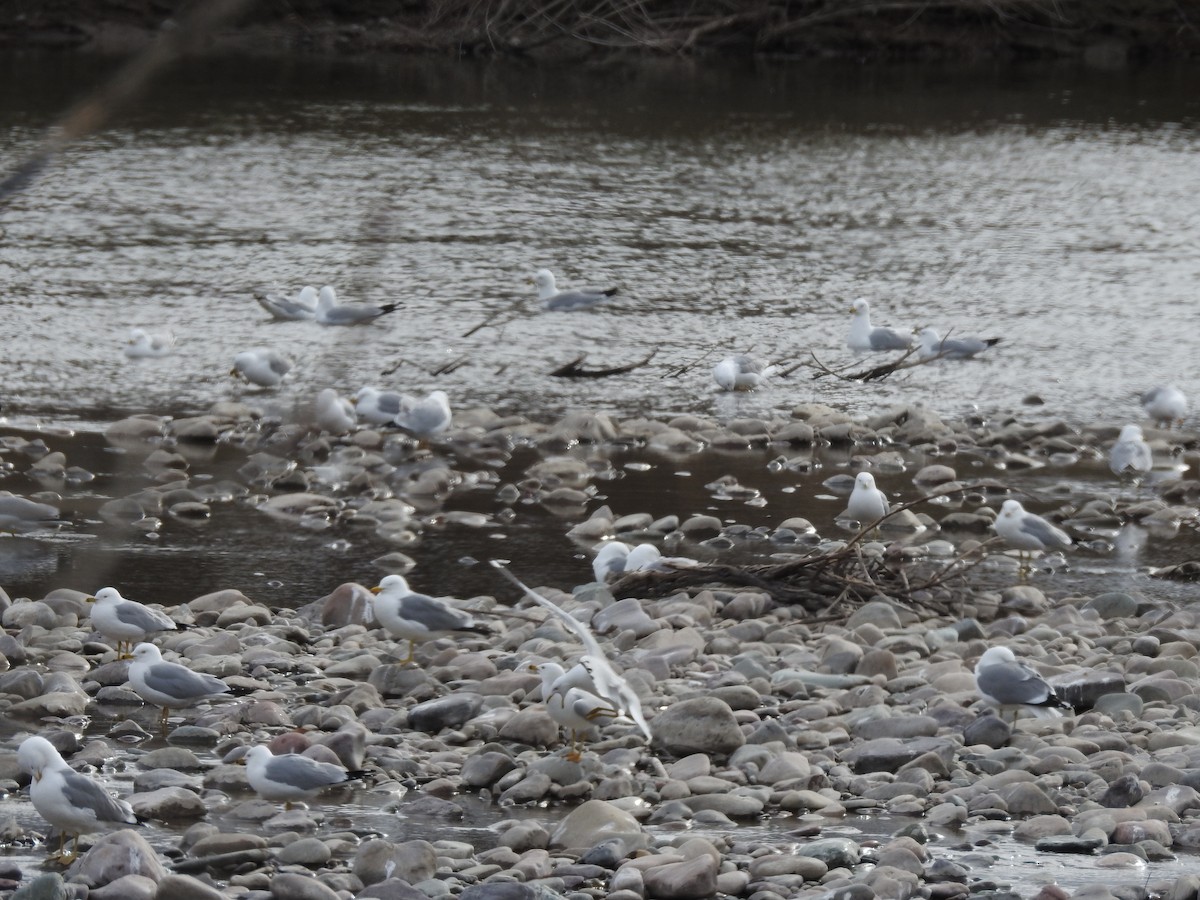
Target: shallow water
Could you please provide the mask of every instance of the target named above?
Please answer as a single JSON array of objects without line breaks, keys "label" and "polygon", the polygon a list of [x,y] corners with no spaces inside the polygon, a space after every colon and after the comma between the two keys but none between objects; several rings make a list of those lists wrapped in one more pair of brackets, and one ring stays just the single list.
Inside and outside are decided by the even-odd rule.
[{"label": "shallow water", "polygon": [[[78,145],[0,217],[0,280],[6,299],[4,415],[18,427],[75,425],[78,435],[43,437],[98,480],[69,494],[74,526],[53,537],[0,539],[0,583],[14,596],[116,583],[129,595],[170,604],[230,585],[275,608],[313,601],[343,581],[378,578],[371,560],[388,549],[359,534],[287,530],[240,503],[223,504],[206,524],[171,520],[153,539],[100,525],[99,504],[134,489],[138,469],[95,432],[122,413],[201,411],[217,399],[242,396],[286,410],[329,385],[349,394],[363,384],[448,392],[457,406],[484,405],[542,420],[577,407],[628,416],[693,412],[724,418],[782,413],[813,398],[862,413],[917,400],[944,414],[1013,409],[1031,392],[1047,401],[1027,414],[1081,422],[1137,419],[1136,391],[1166,379],[1194,388],[1189,341],[1198,279],[1200,106],[1191,71],[815,69],[775,64],[729,70],[678,62],[591,64],[560,71],[435,60],[190,62],[109,128]],[[775,450],[679,457],[619,451],[594,503],[659,515],[707,512],[757,528],[803,514],[826,536],[844,503],[820,484],[849,465],[845,453],[820,451],[813,475],[768,469]],[[750,396],[717,395],[707,371],[725,353],[750,351],[781,363],[869,364],[843,350],[850,300],[870,298],[877,322],[1005,338],[977,363],[929,365],[874,385],[811,379],[806,367]],[[415,583],[437,594],[496,593],[495,575],[471,561],[503,555],[530,581],[566,586],[589,578],[588,554],[565,538],[566,521],[533,504],[517,506],[513,522],[431,529],[417,549]],[[84,58],[0,57],[0,159],[10,164],[106,65]],[[1147,578],[1146,567],[1195,558],[1195,533],[1187,531],[1075,553],[1054,588],[1135,589],[1183,602],[1185,590]],[[345,299],[402,302],[403,311],[357,330],[267,322],[250,294],[267,286],[294,292],[304,282],[336,284]],[[1049,874],[1065,885],[1128,879],[1002,841],[998,877],[1029,892]],[[540,265],[556,269],[563,285],[621,286],[609,307],[579,315],[539,315],[528,279]],[[239,392],[227,375],[234,352],[260,344],[294,354],[298,368],[280,392]],[[975,468],[1049,495],[1087,494],[1109,477],[1102,461],[1016,474]],[[127,361],[119,351],[130,325],[173,328],[179,348],[165,360]],[[655,351],[652,361],[628,375],[591,381],[548,378],[547,372],[586,351],[591,366],[631,363]],[[399,839],[395,816],[359,817],[379,800],[365,791],[327,809]],[[719,499],[704,486],[729,473],[762,492],[755,503]],[[490,491],[455,494],[447,508],[496,514]],[[1150,867],[1152,879],[1200,869],[1192,855]],[[843,826],[876,836],[896,827],[889,820],[852,816]],[[193,466],[222,478],[239,463],[217,452]],[[889,494],[912,496],[911,473],[879,476]],[[21,493],[54,487],[8,472],[0,486]],[[766,559],[776,548],[761,540],[735,548],[740,559]],[[534,454],[520,451],[502,478],[515,480]],[[493,314],[513,321],[466,334]],[[20,822],[35,824],[31,810],[10,800]],[[456,359],[466,363],[447,375],[428,374]],[[175,835],[159,828],[153,840],[165,847]]]},{"label": "shallow water", "polygon": [[[1134,393],[1164,379],[1191,388],[1189,342],[1197,277],[1200,108],[1188,70],[810,68],[770,63],[735,69],[667,62],[580,65],[563,70],[425,60],[305,61],[196,61],[179,70],[114,125],[75,146],[0,218],[0,279],[8,304],[5,412],[18,419],[105,420],[116,410],[193,410],[236,392],[227,375],[235,351],[263,344],[294,354],[300,366],[280,397],[310,397],[322,386],[352,392],[363,384],[448,391],[454,402],[541,415],[578,407],[653,414],[720,409],[708,371],[720,355],[747,350],[779,362],[864,365],[842,346],[852,298],[867,297],[879,323],[1006,338],[976,364],[928,366],[876,386],[810,380],[807,367],[761,392],[751,406],[786,413],[798,400],[819,399],[866,411],[896,399],[924,401],[946,415],[971,407],[1011,409],[1032,392],[1048,401],[1044,413],[1079,420],[1135,417]],[[103,67],[87,59],[14,55],[0,61],[0,158],[13,161]],[[335,283],[345,300],[401,301],[404,310],[366,329],[267,322],[250,295],[265,287],[294,291],[305,283]],[[620,285],[620,297],[604,310],[574,315],[539,315],[528,279],[540,265],[558,271],[561,285]],[[170,359],[129,362],[118,351],[132,325],[172,327],[180,343]],[[625,377],[570,382],[545,374],[586,351],[590,365],[632,364],[654,350],[653,361]],[[463,335],[499,312],[516,320]],[[428,373],[457,359],[467,363],[447,376]]]}]

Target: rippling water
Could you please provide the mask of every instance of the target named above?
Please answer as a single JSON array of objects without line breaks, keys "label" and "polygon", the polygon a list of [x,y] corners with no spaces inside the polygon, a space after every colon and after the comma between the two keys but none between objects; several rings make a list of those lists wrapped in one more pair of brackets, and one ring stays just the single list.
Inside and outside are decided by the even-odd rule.
[{"label": "rippling water", "polygon": [[[458,405],[480,404],[541,416],[583,406],[624,414],[719,411],[708,371],[720,354],[748,350],[780,362],[855,362],[843,345],[850,299],[867,296],[880,323],[1006,338],[978,364],[929,366],[877,386],[812,380],[803,368],[745,404],[754,412],[787,412],[797,401],[817,398],[864,411],[896,399],[924,401],[941,412],[1014,407],[1030,392],[1047,400],[1046,413],[1081,420],[1135,416],[1134,392],[1164,379],[1192,388],[1189,340],[1199,275],[1200,103],[1184,70],[1137,72],[812,69],[779,65],[727,70],[678,63],[598,64],[559,70],[422,60],[244,62],[209,60],[187,65],[113,126],[74,147],[1,218],[0,275],[7,306],[6,411],[14,419],[107,420],[114,410],[193,410],[237,392],[226,375],[234,352],[258,344],[285,350],[301,361],[283,399],[332,386],[349,393],[364,384],[447,390]],[[9,89],[0,94],[0,155],[17,159],[63,106],[99,73],[88,60],[16,56],[0,61]],[[400,301],[405,309],[371,327],[343,330],[267,322],[250,296],[258,288],[296,289],[305,283],[335,283],[346,300]],[[589,314],[540,315],[528,279],[542,265],[556,270],[562,284],[622,287],[612,306]],[[130,325],[171,326],[180,342],[170,359],[129,363],[118,351]],[[549,378],[546,373],[586,351],[593,366],[632,363],[655,349],[653,361],[625,377],[584,382]],[[507,309],[516,320],[463,336],[487,317]],[[467,363],[448,376],[428,373],[460,358]]]},{"label": "rippling water", "polygon": [[[72,148],[0,217],[0,278],[5,304],[3,413],[16,425],[69,423],[89,432],[123,413],[203,411],[218,397],[273,397],[285,408],[329,385],[349,394],[363,384],[448,392],[457,406],[483,405],[544,419],[580,407],[627,416],[691,412],[720,416],[780,414],[809,399],[870,413],[896,401],[923,401],[942,414],[1015,408],[1032,392],[1047,401],[1035,414],[1082,422],[1136,419],[1135,392],[1165,379],[1195,389],[1191,341],[1200,271],[1200,104],[1191,71],[965,70],[694,66],[685,62],[597,63],[556,70],[433,60],[340,61],[306,60],[189,62],[113,126]],[[168,523],[157,542],[92,528],[99,503],[135,488],[122,480],[136,476],[96,435],[69,439],[69,459],[100,477],[72,500],[78,527],[51,540],[0,540],[0,582],[15,595],[62,585],[91,590],[112,579],[130,595],[171,603],[232,583],[270,605],[300,605],[347,579],[369,580],[379,548],[357,536],[283,532],[248,508],[219,508],[211,524]],[[799,513],[828,533],[840,504],[819,483],[848,461],[829,450],[812,477],[767,472],[768,451],[683,459],[616,452],[616,479],[601,486],[618,513],[688,514],[707,511],[750,525],[771,525]],[[1005,338],[978,363],[926,366],[874,385],[811,379],[806,367],[748,397],[716,395],[708,370],[722,354],[750,351],[779,362],[866,366],[843,348],[851,299],[870,298],[879,323]],[[436,593],[495,592],[495,580],[459,563],[467,556],[510,555],[532,580],[566,585],[588,577],[587,559],[564,539],[565,522],[534,506],[504,528],[430,530],[418,551],[422,586]],[[107,67],[82,57],[0,57],[0,158],[7,166],[31,150],[45,126]],[[403,310],[367,328],[341,329],[266,321],[250,294],[260,288],[294,289],[333,282],[345,299],[403,303]],[[1184,542],[1158,539],[1139,549],[1072,557],[1079,578],[1117,587],[1145,588],[1144,566],[1185,559]],[[619,298],[598,312],[540,315],[529,278],[542,265],[556,269],[563,285],[621,286]],[[227,376],[234,352],[261,344],[295,355],[296,373],[279,393],[241,392]],[[1026,487],[1084,494],[1108,475],[1099,462],[1019,476]],[[173,328],[179,348],[165,360],[127,361],[119,350],[131,325]],[[583,352],[595,366],[631,363],[655,351],[649,364],[616,379],[567,381],[546,374]],[[765,507],[716,500],[702,485],[729,472],[764,491]],[[1039,881],[1018,844],[1004,872],[1025,885]],[[454,508],[494,512],[490,496],[455,496]],[[882,476],[885,490],[911,493],[910,475]],[[1073,871],[1040,857],[1036,865],[1069,883]],[[28,494],[39,485],[10,476],[2,486]],[[467,333],[494,314],[512,321]],[[466,363],[447,375],[429,373],[458,359]],[[223,477],[219,459],[194,465]]]}]

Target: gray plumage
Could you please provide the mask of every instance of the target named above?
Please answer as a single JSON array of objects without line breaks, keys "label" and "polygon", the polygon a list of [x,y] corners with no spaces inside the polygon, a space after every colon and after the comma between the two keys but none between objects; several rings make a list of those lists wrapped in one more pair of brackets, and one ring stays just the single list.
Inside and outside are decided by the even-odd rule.
[{"label": "gray plumage", "polygon": [[935,329],[927,327],[919,331],[920,343],[919,354],[921,359],[939,358],[956,360],[969,359],[1000,342],[1000,338],[985,339],[973,338],[941,338]]},{"label": "gray plumage", "polygon": [[351,772],[337,765],[296,754],[273,755],[268,747],[259,745],[251,749],[244,758],[247,769],[247,782],[263,799],[288,802],[314,796],[323,789],[361,777],[363,772]]},{"label": "gray plumage", "polygon": [[233,367],[230,374],[261,387],[275,387],[291,369],[293,364],[289,358],[267,348],[255,348],[236,354]]},{"label": "gray plumage", "polygon": [[406,395],[402,396],[400,409],[394,417],[395,424],[403,429],[420,438],[426,438],[444,431],[451,424],[452,414],[445,391],[435,390],[423,398],[416,398]]},{"label": "gray plumage", "polygon": [[157,647],[148,643],[141,643],[134,649],[133,660],[129,668],[128,677],[135,692],[147,702],[162,707],[165,715],[169,709],[192,706],[201,701],[229,692],[230,688],[226,683],[212,675],[195,672],[181,664],[164,661]]},{"label": "gray plumage", "polygon": [[907,350],[910,346],[912,341],[910,336],[886,327],[876,327],[871,324],[869,303],[864,299],[860,298],[853,301],[851,308],[852,318],[846,344],[851,350],[865,351]]},{"label": "gray plumage", "polygon": [[259,305],[275,319],[283,321],[298,321],[313,320],[315,313],[315,309],[318,297],[316,288],[310,285],[304,287],[294,298],[270,294],[262,294],[256,293],[254,296]]},{"label": "gray plumage", "polygon": [[83,775],[72,771],[63,773],[63,796],[72,806],[88,811],[97,822],[103,823],[108,822],[133,824],[137,821],[127,803],[119,801],[100,785]]},{"label": "gray plumage", "polygon": [[398,304],[393,303],[376,306],[369,304],[339,304],[335,289],[327,284],[319,292],[315,315],[315,319],[319,324],[329,326],[349,326],[369,323],[382,316],[399,308]]},{"label": "gray plumage", "polygon": [[1066,533],[1040,516],[1025,511],[1019,501],[1010,499],[1005,501],[994,525],[996,532],[1011,546],[1021,551],[1066,549],[1072,546],[1072,540]]},{"label": "gray plumage", "polygon": [[739,355],[721,360],[713,369],[713,378],[722,390],[731,391],[749,391],[758,387],[774,370],[774,366],[768,366],[753,358],[745,355]]},{"label": "gray plumage", "polygon": [[1110,449],[1109,458],[1110,469],[1119,477],[1138,478],[1150,472],[1153,466],[1152,450],[1143,438],[1141,428],[1136,425],[1127,425],[1122,428],[1118,439]]},{"label": "gray plumage", "polygon": [[535,275],[534,280],[538,290],[538,297],[546,311],[575,311],[591,308],[605,301],[618,293],[618,289],[558,291],[554,274],[546,269],[541,269]]},{"label": "gray plumage", "polygon": [[1188,413],[1188,400],[1181,390],[1173,385],[1159,385],[1141,394],[1140,401],[1146,414],[1158,425],[1165,425],[1169,428],[1178,421],[1181,426]]},{"label": "gray plumage", "polygon": [[1037,672],[1027,665],[1018,661],[1012,651],[1005,647],[993,647],[982,655],[975,668],[976,685],[983,698],[998,706],[1035,706],[1071,708]]}]

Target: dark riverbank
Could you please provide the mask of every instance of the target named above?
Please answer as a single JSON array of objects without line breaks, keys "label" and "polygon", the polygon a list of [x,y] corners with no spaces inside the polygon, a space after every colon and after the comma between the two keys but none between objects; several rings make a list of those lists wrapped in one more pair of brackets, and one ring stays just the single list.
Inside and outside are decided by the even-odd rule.
[{"label": "dark riverbank", "polygon": [[[1200,14],[1191,14],[1184,3],[1135,0],[1072,0],[1051,4],[1021,0],[867,3],[851,0],[784,0],[730,5],[709,0],[697,3],[615,4],[598,0],[549,5],[499,2],[396,2],[392,0],[274,0],[245,4],[240,15],[208,38],[217,48],[261,52],[423,52],[544,57],[580,56],[621,51],[673,54],[777,54],[812,59],[829,58],[880,61],[905,59],[1000,60],[1075,58],[1102,65],[1173,58],[1200,58]],[[168,28],[193,5],[181,0],[42,0],[0,4],[0,48],[57,47],[119,53],[143,45],[165,24]]]}]

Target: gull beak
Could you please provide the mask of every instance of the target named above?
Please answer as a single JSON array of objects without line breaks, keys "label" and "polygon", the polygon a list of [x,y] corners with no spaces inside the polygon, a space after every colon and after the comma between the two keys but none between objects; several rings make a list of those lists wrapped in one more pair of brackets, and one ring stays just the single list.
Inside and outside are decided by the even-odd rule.
[{"label": "gull beak", "polygon": [[382,592],[382,588],[379,586],[375,586],[368,589],[373,595],[377,595]]},{"label": "gull beak", "polygon": [[86,603],[93,603],[97,602],[97,598],[94,596],[89,596],[84,599]]}]

